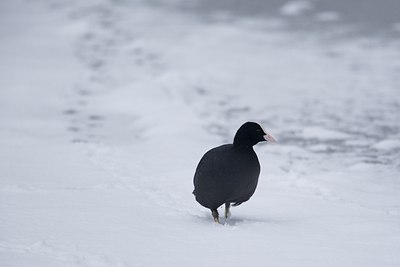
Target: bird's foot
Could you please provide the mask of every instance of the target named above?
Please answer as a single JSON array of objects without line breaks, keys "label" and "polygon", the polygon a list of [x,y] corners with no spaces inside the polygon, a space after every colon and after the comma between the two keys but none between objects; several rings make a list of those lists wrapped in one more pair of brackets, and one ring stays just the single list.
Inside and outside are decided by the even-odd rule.
[{"label": "bird's foot", "polygon": [[227,219],[231,217],[230,207],[230,203],[225,203],[225,218]]},{"label": "bird's foot", "polygon": [[219,218],[219,214],[217,210],[215,209],[213,209],[211,210],[212,214],[213,217],[215,222],[219,224],[220,224]]}]

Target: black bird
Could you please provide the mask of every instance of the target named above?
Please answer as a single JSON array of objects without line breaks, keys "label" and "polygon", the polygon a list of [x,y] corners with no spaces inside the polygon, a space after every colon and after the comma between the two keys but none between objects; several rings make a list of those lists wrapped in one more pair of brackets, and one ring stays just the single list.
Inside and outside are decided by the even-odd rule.
[{"label": "black bird", "polygon": [[250,199],[256,189],[257,184],[260,172],[260,165],[256,154],[253,149],[254,145],[262,141],[277,142],[274,138],[263,130],[259,124],[252,122],[245,122],[238,130],[234,138],[233,144],[227,144],[216,147],[210,150],[203,156],[198,165],[194,177],[194,189],[193,193],[197,201],[203,206],[210,209],[215,222],[219,223],[219,215],[217,210],[221,205],[225,204],[225,218],[230,217],[230,205],[237,206]]}]

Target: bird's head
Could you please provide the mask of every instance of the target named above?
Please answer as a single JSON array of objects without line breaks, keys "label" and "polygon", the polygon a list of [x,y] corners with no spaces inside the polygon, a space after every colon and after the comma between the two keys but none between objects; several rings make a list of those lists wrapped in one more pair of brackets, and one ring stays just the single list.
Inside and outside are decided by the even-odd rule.
[{"label": "bird's head", "polygon": [[266,133],[262,127],[257,123],[253,122],[246,122],[239,128],[234,138],[234,145],[245,146],[250,147],[260,142],[266,141],[271,143],[275,143],[277,142],[270,134]]}]

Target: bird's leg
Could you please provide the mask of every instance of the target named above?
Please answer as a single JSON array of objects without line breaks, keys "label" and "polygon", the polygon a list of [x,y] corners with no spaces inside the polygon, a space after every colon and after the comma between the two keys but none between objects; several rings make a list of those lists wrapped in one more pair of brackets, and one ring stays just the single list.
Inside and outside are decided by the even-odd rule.
[{"label": "bird's leg", "polygon": [[214,220],[216,223],[220,223],[219,218],[219,214],[217,210],[218,209],[211,209],[212,215],[214,219]]},{"label": "bird's leg", "polygon": [[225,217],[226,219],[230,218],[231,214],[230,210],[230,206],[231,206],[229,202],[225,203]]}]

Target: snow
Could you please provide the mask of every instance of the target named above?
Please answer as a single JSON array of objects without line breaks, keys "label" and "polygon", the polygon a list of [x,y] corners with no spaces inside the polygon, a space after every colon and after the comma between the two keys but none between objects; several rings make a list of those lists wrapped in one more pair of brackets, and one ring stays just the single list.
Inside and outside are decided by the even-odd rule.
[{"label": "snow", "polygon": [[312,3],[308,1],[300,0],[296,0],[294,1],[290,1],[283,5],[280,9],[280,11],[282,15],[291,16],[296,16],[300,15],[306,11],[312,9],[313,7]]},{"label": "snow", "polygon": [[400,22],[396,22],[398,23],[394,23],[392,26],[393,30],[399,32],[400,32]]},{"label": "snow", "polygon": [[310,139],[314,138],[322,140],[344,140],[350,138],[350,135],[349,135],[345,133],[316,126],[310,126],[312,127],[307,127],[301,130],[300,136],[305,139]]},{"label": "snow", "polygon": [[377,143],[372,146],[374,149],[383,150],[389,150],[400,149],[400,140],[398,139],[396,140],[392,139],[387,139],[389,140],[384,140]]},{"label": "snow", "polygon": [[340,20],[341,17],[339,13],[332,11],[325,11],[323,12],[322,12],[315,14],[315,18],[317,21],[330,22],[336,21]]},{"label": "snow", "polygon": [[[1,1],[0,12],[1,54],[0,77],[0,260],[2,266],[203,266],[219,264],[230,266],[395,266],[400,265],[400,196],[399,126],[400,116],[398,91],[400,62],[399,43],[371,38],[343,39],[305,32],[297,33],[266,27],[271,21],[242,19],[214,22],[204,21],[191,14],[140,1],[16,1]],[[192,194],[192,178],[199,159],[209,148],[231,141],[238,127],[247,120],[257,121],[280,142],[275,145],[260,144],[256,148],[262,168],[258,189],[250,201],[232,209],[232,217],[223,225],[214,225],[210,212],[196,203]],[[291,14],[300,14],[307,10],[303,7]]]}]

